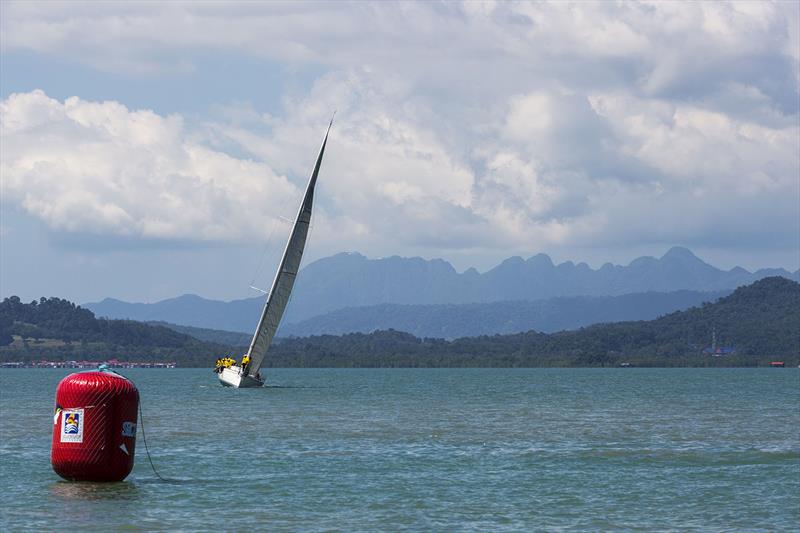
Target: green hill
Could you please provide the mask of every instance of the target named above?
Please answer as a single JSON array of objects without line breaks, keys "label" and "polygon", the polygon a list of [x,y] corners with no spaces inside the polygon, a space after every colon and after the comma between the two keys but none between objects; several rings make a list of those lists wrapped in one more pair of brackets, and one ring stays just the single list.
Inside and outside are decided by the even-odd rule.
[{"label": "green hill", "polygon": [[221,354],[230,353],[230,348],[219,344],[204,342],[187,335],[162,326],[155,326],[128,320],[115,320],[97,319],[92,312],[66,300],[55,298],[45,298],[26,304],[14,295],[0,302],[0,361],[28,361],[45,359],[55,361],[79,359],[91,361],[103,361],[116,358],[121,361],[177,361],[182,366],[206,366]]},{"label": "green hill", "polygon": [[[639,366],[757,366],[778,358],[795,367],[800,361],[800,284],[781,277],[770,277],[741,288],[716,302],[669,314],[655,320],[600,324],[578,330],[547,334],[531,331],[519,334],[466,337],[450,341],[432,338],[421,338],[394,330],[285,339],[272,346],[265,362],[270,367],[441,367],[474,366],[498,367],[549,366],[615,366],[624,362]],[[0,360],[9,361],[86,359],[91,360],[176,361],[181,366],[209,366],[217,356],[228,353],[240,353],[242,349],[199,340],[165,327],[124,320],[97,319],[91,312],[64,300],[52,298],[24,304],[15,296],[0,302]],[[703,349],[711,344],[712,330],[719,344],[734,348],[734,353],[719,357],[704,354]]]},{"label": "green hill", "polygon": [[[600,324],[574,331],[562,332],[549,335],[532,331],[520,334],[467,337],[448,342],[440,339],[420,339],[408,334],[391,330],[371,333],[287,339],[271,349],[268,363],[272,366],[443,366],[592,366],[617,365],[624,362],[644,366],[745,366],[764,365],[774,358],[792,365],[800,364],[800,283],[774,276],[738,289],[732,294],[715,302],[667,315],[655,320]],[[715,358],[701,352],[711,344],[712,330],[716,332],[719,341],[735,349],[735,353]]]}]

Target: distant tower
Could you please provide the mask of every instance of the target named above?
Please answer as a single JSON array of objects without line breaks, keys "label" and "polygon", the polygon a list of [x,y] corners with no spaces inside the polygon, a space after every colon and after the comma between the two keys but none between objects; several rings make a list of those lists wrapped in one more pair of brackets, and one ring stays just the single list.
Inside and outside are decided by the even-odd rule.
[{"label": "distant tower", "polygon": [[716,331],[714,326],[712,329],[712,354],[716,354],[716,348],[717,350],[716,341]]}]

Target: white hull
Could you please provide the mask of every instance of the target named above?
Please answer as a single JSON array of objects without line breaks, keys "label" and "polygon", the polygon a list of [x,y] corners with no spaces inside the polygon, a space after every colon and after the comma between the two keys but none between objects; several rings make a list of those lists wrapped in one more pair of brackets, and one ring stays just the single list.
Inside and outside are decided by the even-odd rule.
[{"label": "white hull", "polygon": [[244,388],[259,387],[263,386],[263,381],[257,380],[246,374],[243,374],[240,366],[232,366],[228,368],[224,368],[218,375],[222,385],[237,388]]}]

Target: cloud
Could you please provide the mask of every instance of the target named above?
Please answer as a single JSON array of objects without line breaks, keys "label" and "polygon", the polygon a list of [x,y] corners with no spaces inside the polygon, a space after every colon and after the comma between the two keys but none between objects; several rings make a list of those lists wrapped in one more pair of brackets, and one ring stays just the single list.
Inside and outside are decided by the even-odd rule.
[{"label": "cloud", "polygon": [[156,239],[218,240],[252,234],[252,229],[267,225],[269,219],[264,205],[279,206],[297,197],[299,191],[287,179],[272,172],[268,165],[244,159],[236,159],[197,143],[185,129],[180,116],[163,117],[146,110],[132,111],[117,102],[86,102],[74,96],[60,103],[39,90],[28,93],[12,94],[0,104],[3,143],[2,174],[3,201],[13,202],[57,230],[101,235],[106,234]]},{"label": "cloud", "polygon": [[319,186],[320,219],[325,223],[315,225],[323,240],[337,242],[347,249],[372,247],[388,240],[412,246],[416,243],[463,241],[472,231],[481,232],[482,219],[470,211],[474,176],[467,163],[452,156],[439,135],[426,124],[430,116],[410,106],[395,105],[405,98],[403,84],[384,79],[378,86],[368,71],[324,76],[304,99],[288,104],[284,118],[266,117],[262,120],[269,125],[269,133],[255,134],[253,125],[219,122],[209,126],[215,138],[236,144],[259,160],[269,161],[278,171],[293,175],[307,175],[314,158],[308,149],[307,139],[317,139],[332,110],[338,110]]},{"label": "cloud", "polygon": [[[450,158],[431,132],[409,121],[378,112],[375,100],[357,91],[336,91],[343,84],[355,89],[356,80],[320,80],[309,102],[323,92],[330,95],[315,106],[304,103],[290,110],[290,120],[271,119],[268,136],[243,129],[235,123],[208,123],[194,131],[187,128],[179,115],[162,116],[147,110],[130,110],[118,102],[89,102],[73,97],[60,102],[39,91],[11,95],[0,104],[3,141],[2,181],[4,201],[13,202],[57,231],[160,240],[241,240],[265,234],[279,215],[292,217],[331,108],[351,113],[348,122],[334,130],[320,185],[325,206],[317,212],[325,223],[317,225],[323,237],[335,238],[342,230],[353,237],[380,240],[395,232],[400,240],[426,240],[433,227],[447,225],[448,213],[467,212],[473,179],[468,169]],[[232,145],[253,157],[234,157],[214,145]],[[408,221],[404,231],[397,232],[397,218]],[[436,231],[437,238],[447,240],[448,228]]]},{"label": "cloud", "polygon": [[461,251],[527,251],[575,246],[663,243],[796,246],[798,220],[799,66],[798,15],[792,3],[508,3],[504,2],[430,3],[205,3],[59,4],[4,3],[0,27],[3,50],[31,49],[127,76],[148,77],[203,68],[184,51],[212,50],[267,58],[285,65],[316,65],[324,72],[307,91],[286,93],[280,113],[265,116],[249,105],[218,107],[216,117],[192,122],[186,117],[128,109],[120,102],[57,101],[40,92],[15,94],[3,101],[3,196],[58,230],[166,240],[242,240],[261,235],[277,214],[291,217],[323,127],[334,108],[340,110],[320,183],[317,236],[327,250],[358,249],[374,254]]},{"label": "cloud", "polygon": [[509,3],[505,2],[423,3],[355,3],[341,6],[323,2],[207,2],[139,3],[97,2],[4,2],[1,28],[3,50],[26,49],[62,56],[106,70],[138,75],[197,67],[182,60],[180,50],[218,49],[295,64],[317,64],[344,70],[368,66],[385,74],[395,72],[415,87],[462,96],[519,93],[532,84],[579,87],[627,86],[654,97],[701,98],[731,83],[753,86],[777,102],[786,113],[796,108],[799,50],[796,6],[790,2],[675,3],[671,2],[611,3],[597,2]]}]

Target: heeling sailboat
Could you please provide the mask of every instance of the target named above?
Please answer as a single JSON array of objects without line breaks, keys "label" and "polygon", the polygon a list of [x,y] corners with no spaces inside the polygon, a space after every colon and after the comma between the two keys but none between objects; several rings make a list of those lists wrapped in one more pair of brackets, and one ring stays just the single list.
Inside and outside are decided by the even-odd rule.
[{"label": "heeling sailboat", "polygon": [[267,294],[264,308],[248,351],[242,361],[250,360],[245,366],[233,365],[220,369],[219,378],[222,385],[240,388],[263,386],[260,370],[268,349],[276,332],[288,302],[300,266],[312,215],[314,191],[333,119],[331,119],[310,178],[283,255],[270,290]]}]

